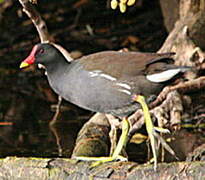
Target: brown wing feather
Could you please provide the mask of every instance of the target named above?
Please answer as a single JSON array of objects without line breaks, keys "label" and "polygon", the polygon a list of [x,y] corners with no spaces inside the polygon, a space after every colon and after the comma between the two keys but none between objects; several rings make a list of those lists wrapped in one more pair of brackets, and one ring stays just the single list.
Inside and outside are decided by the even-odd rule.
[{"label": "brown wing feather", "polygon": [[89,71],[98,70],[102,71],[105,73],[115,77],[119,78],[122,76],[135,76],[139,74],[150,64],[154,64],[155,62],[162,61],[169,58],[174,54],[170,53],[161,54],[153,53],[148,53],[128,52],[108,51],[105,51],[97,53],[91,55],[85,56],[79,59],[82,63],[85,69]]}]

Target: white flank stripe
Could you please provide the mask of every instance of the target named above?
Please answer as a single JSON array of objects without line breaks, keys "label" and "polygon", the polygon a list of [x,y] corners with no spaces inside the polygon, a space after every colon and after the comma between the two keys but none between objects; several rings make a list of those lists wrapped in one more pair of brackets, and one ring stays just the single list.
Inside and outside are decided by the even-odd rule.
[{"label": "white flank stripe", "polygon": [[158,83],[160,82],[164,82],[169,80],[179,73],[181,70],[182,69],[169,69],[171,70],[164,71],[160,73],[149,75],[146,76],[146,77],[149,81]]},{"label": "white flank stripe", "polygon": [[123,87],[130,90],[131,88],[128,84],[124,83],[116,83],[116,85]]},{"label": "white flank stripe", "polygon": [[94,77],[99,76],[99,74],[103,71],[97,70],[93,71],[91,71],[89,72],[90,76],[90,77]]},{"label": "white flank stripe", "polygon": [[112,81],[115,81],[116,79],[116,78],[106,74],[99,74],[100,76]]},{"label": "white flank stripe", "polygon": [[94,72],[89,72],[90,76],[90,77],[94,77],[99,76],[99,74]]},{"label": "white flank stripe", "polygon": [[99,76],[109,80],[114,81],[116,80],[116,78],[111,76],[107,74],[102,73],[102,71],[100,70],[94,70],[96,71],[91,71],[89,72],[90,76],[90,77],[94,77]]},{"label": "white flank stripe", "polygon": [[125,94],[131,95],[131,92],[127,90],[123,89],[119,89],[117,90],[125,93],[127,93]]}]

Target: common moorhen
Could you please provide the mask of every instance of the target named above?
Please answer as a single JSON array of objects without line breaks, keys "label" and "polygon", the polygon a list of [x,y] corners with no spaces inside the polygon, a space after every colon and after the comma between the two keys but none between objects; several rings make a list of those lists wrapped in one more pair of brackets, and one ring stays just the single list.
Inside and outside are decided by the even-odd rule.
[{"label": "common moorhen", "polygon": [[[113,115],[116,117],[126,117],[138,109],[139,105],[133,97],[135,95],[142,95],[148,98],[159,93],[165,85],[178,75],[188,70],[188,67],[180,67],[173,64],[172,53],[159,54],[155,53],[124,52],[112,51],[105,51],[89,55],[73,61],[69,62],[58,48],[50,43],[41,43],[34,46],[29,56],[21,63],[20,68],[26,67],[31,64],[40,64],[45,66],[49,83],[53,90],[59,95],[68,101],[73,103],[83,108],[96,112],[100,112]],[[120,144],[117,145],[117,152],[115,151],[113,156],[107,159],[107,161],[119,158],[119,154],[125,141],[125,137]],[[125,129],[127,130],[128,126],[125,122]]]}]

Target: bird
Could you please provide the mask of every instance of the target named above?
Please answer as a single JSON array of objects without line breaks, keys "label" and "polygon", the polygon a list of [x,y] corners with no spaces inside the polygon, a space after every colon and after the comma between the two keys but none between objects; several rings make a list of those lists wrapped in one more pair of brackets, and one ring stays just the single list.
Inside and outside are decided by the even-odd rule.
[{"label": "bird", "polygon": [[129,127],[129,123],[126,119],[130,115],[138,109],[139,109],[139,103],[134,96],[139,95],[145,97],[146,100],[159,94],[165,86],[169,84],[190,68],[185,66],[177,66],[174,64],[173,53],[160,53],[128,52],[123,52],[111,50],[99,52],[84,56],[76,60],[70,61],[59,48],[52,43],[47,42],[36,44],[33,48],[29,56],[20,63],[20,68],[24,68],[32,64],[37,64],[45,68],[49,84],[56,93],[64,99],[80,107],[94,112],[98,112],[108,114],[123,120],[122,133],[116,148],[111,157],[103,158],[98,160],[103,162],[112,161],[118,159],[123,159],[120,154],[127,141],[127,134]]}]

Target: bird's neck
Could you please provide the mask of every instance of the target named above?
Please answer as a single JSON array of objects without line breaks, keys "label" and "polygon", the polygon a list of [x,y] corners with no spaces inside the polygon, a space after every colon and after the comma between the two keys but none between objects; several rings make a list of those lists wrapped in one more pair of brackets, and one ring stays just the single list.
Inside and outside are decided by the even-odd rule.
[{"label": "bird's neck", "polygon": [[65,58],[60,56],[50,63],[49,62],[46,66],[46,70],[48,74],[48,75],[53,76],[51,75],[55,76],[59,74],[59,75],[63,73],[64,71],[70,67],[71,62],[68,62]]},{"label": "bird's neck", "polygon": [[66,88],[65,82],[68,81],[69,81],[71,69],[72,69],[73,63],[75,61],[69,62],[65,60],[67,59],[63,58],[55,58],[58,60],[52,61],[52,64],[48,64],[44,67],[46,67],[47,75],[48,80],[50,85],[54,91],[58,94],[62,96],[64,96],[63,91],[64,93],[63,88]]}]

